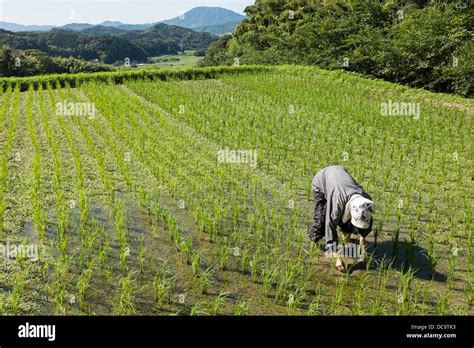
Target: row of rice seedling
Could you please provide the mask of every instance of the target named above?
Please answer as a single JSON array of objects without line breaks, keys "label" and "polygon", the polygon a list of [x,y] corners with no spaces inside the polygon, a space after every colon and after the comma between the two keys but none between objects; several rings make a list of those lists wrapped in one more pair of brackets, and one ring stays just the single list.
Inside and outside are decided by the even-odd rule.
[{"label": "row of rice seedling", "polygon": [[[229,247],[224,246],[222,256],[225,256],[220,260],[222,261],[228,259],[229,255]],[[142,134],[138,133],[139,131],[136,130],[132,131],[126,133],[131,134],[136,134],[133,136],[143,137],[143,133],[144,131],[140,131],[142,132]],[[141,155],[139,154],[140,152],[140,147],[137,146],[136,151],[133,152],[135,156],[136,156],[140,159],[142,159]],[[136,114],[132,111],[128,119],[127,123],[132,122],[131,120]],[[144,161],[146,158],[150,158],[150,149],[146,148],[148,157],[144,157]],[[221,266],[224,266],[221,268],[226,268],[226,262],[222,262]],[[163,156],[159,153],[153,153],[153,155],[159,156]],[[205,283],[208,281],[205,281],[207,277],[203,277],[203,283]],[[164,136],[163,131],[163,127],[161,124],[162,136]],[[248,255],[248,251],[244,251],[246,252],[242,255]],[[155,165],[160,164],[159,160],[157,163],[155,160]],[[126,124],[123,125],[125,126],[120,129],[126,129]],[[149,126],[152,127],[157,127],[156,125],[154,126],[150,124]],[[161,171],[161,177],[163,177],[163,171]],[[166,156],[164,156],[163,160],[166,161]],[[214,211],[219,211],[219,209],[214,209]],[[193,202],[188,203],[192,206]],[[146,141],[146,137],[144,142],[148,144]],[[194,172],[197,168],[193,168]],[[112,121],[116,123],[117,120]],[[138,128],[138,124],[140,123],[137,123],[137,130]],[[158,157],[152,156],[156,159]],[[160,170],[156,172],[160,173]],[[191,187],[194,184],[190,184]],[[215,187],[213,184],[211,187]],[[175,145],[177,146],[176,142]],[[143,110],[142,113],[143,115]],[[174,175],[176,174],[171,174]],[[197,278],[200,279],[202,278]]]},{"label": "row of rice seedling", "polygon": [[36,130],[35,119],[33,115],[33,89],[32,85],[28,91],[27,120],[30,139],[34,149],[34,156],[32,169],[34,177],[34,181],[31,194],[33,209],[33,218],[35,225],[35,227],[41,241],[44,241],[45,237],[46,223],[46,219],[43,208],[44,202],[44,197],[42,191],[42,157],[41,146],[37,139]]},{"label": "row of rice seedling", "polygon": [[15,141],[19,106],[19,88],[15,88],[13,92],[13,96],[11,112],[11,116],[9,118],[5,117],[10,106],[9,103],[10,96],[12,92],[8,89],[5,97],[3,106],[2,107],[0,120],[2,124],[6,121],[9,121],[4,134],[5,140],[0,159],[0,233],[3,233],[3,216],[6,208],[4,198],[7,187],[7,184],[9,172],[9,161]]},{"label": "row of rice seedling", "polygon": [[30,85],[37,89],[41,86],[44,90],[48,85],[53,86],[64,87],[68,84],[73,87],[78,87],[84,83],[92,81],[99,82],[112,82],[116,84],[121,84],[126,81],[133,80],[174,80],[197,79],[215,78],[220,76],[225,73],[237,73],[266,71],[270,68],[263,66],[249,66],[227,67],[224,66],[220,67],[192,68],[177,70],[147,70],[125,71],[89,73],[65,74],[56,74],[28,77],[18,77],[0,78],[0,90],[6,90],[11,86],[17,86],[22,91],[27,91]]},{"label": "row of rice seedling", "polygon": [[[456,131],[466,128],[466,112],[421,101],[424,112],[419,120],[407,117],[380,117],[380,104],[387,100],[387,94],[368,95],[365,89],[352,91],[340,90],[343,81],[329,79],[320,85],[312,85],[316,78],[309,73],[288,75],[286,71],[279,74],[235,76],[213,81],[194,81],[175,83],[158,83],[160,87],[149,83],[127,83],[131,88],[149,100],[163,107],[175,117],[206,137],[231,148],[258,148],[260,160],[259,167],[278,177],[294,191],[307,193],[306,198],[310,197],[309,183],[316,170],[309,167],[312,162],[314,167],[337,163],[344,164],[359,177],[380,204],[376,224],[377,237],[387,239],[379,232],[390,233],[392,254],[396,256],[401,252],[400,243],[407,244],[401,237],[401,231],[412,236],[404,250],[408,259],[422,258],[415,250],[426,247],[429,273],[434,276],[438,270],[437,265],[440,233],[435,233],[433,227],[443,225],[447,218],[439,193],[444,188],[459,195],[465,188],[464,180],[469,166],[468,157],[453,162],[451,155],[456,148],[459,153],[466,153],[466,133]],[[448,206],[450,219],[448,235],[457,229],[459,235],[466,234],[465,206],[459,201]],[[344,154],[344,148],[364,149],[363,153],[370,154],[370,168],[362,158],[362,151]],[[402,95],[395,89],[390,98],[419,102],[418,98]],[[363,135],[349,130],[359,125],[362,132],[365,124],[371,125]],[[345,104],[330,96],[338,94],[342,91]],[[438,180],[455,172],[454,181]],[[335,148],[330,138],[337,134],[340,139]],[[441,136],[436,134],[441,122],[446,131]],[[428,152],[431,157],[429,161],[419,161]],[[434,148],[445,154],[434,158]],[[460,229],[453,221],[464,221]],[[438,112],[450,116],[439,118]],[[208,218],[202,225],[210,226]],[[438,175],[431,175],[436,167]],[[357,100],[357,105],[346,101]],[[340,117],[349,113],[352,117]],[[427,224],[423,216],[432,222]],[[315,153],[318,160],[314,163]],[[404,265],[409,267],[411,261]]]},{"label": "row of rice seedling", "polygon": [[[465,109],[432,103],[432,95],[414,94],[384,84],[381,92],[368,83],[357,89],[349,89],[359,81],[353,76],[326,74],[315,69],[288,68],[191,70],[173,75],[164,73],[110,74],[76,78],[52,77],[36,81],[3,81],[1,115],[7,126],[4,137],[14,143],[18,112],[24,109],[28,141],[31,145],[31,212],[36,231],[43,241],[48,230],[57,230],[57,242],[50,245],[61,258],[48,261],[52,272],[46,271],[48,293],[57,313],[95,313],[97,301],[103,301],[111,312],[126,315],[152,311],[196,314],[303,314],[307,315],[469,313],[472,302],[472,235],[469,231],[468,200],[458,197],[471,186],[465,180],[469,167]],[[308,243],[304,235],[311,218],[310,180],[320,166],[342,162],[372,194],[378,205],[373,243],[382,255],[381,265],[374,254],[369,255],[365,276],[346,274],[340,279],[324,272],[330,267],[317,246]],[[419,119],[380,116],[380,105],[389,99],[420,103],[424,112]],[[93,102],[98,113],[93,117],[56,115],[57,102]],[[259,150],[254,165],[227,163],[218,159],[221,149]],[[18,314],[25,299],[24,282],[20,276],[9,310]],[[449,291],[440,296],[434,279],[445,272]],[[169,262],[157,261],[153,240],[157,236]],[[26,107],[18,108],[21,90],[25,90]],[[2,169],[8,174],[8,157],[3,157]],[[420,272],[428,272],[428,280],[418,279]],[[12,145],[4,147],[3,155],[12,153]],[[154,309],[143,307],[151,299]],[[52,156],[51,165],[41,163]],[[184,305],[187,293],[192,300]],[[69,199],[79,202],[77,208]]]},{"label": "row of rice seedling", "polygon": [[[176,247],[176,251],[180,254],[184,263],[188,264],[192,258],[194,261],[193,270],[197,275],[199,267],[196,264],[196,256],[198,253],[194,251],[190,239],[184,237],[184,232],[177,224],[175,218],[171,215],[155,201],[150,199],[153,194],[146,192],[141,184],[136,183],[136,179],[134,176],[137,165],[130,161],[125,160],[123,156],[115,156],[113,159],[117,169],[123,177],[128,178],[129,188],[133,194],[140,198],[139,201],[143,208],[147,210],[149,215],[149,223],[160,220],[164,228],[169,231],[170,238]],[[128,268],[127,253],[128,249],[126,231],[123,220],[125,211],[121,200],[116,200],[114,206],[115,223],[117,231],[119,246],[120,261],[124,277],[134,270]],[[119,147],[122,140],[114,139],[115,135],[112,131],[112,135],[104,135],[102,132],[99,136],[108,146],[113,153],[125,149]],[[96,146],[97,134],[91,132],[91,125],[82,122],[80,126],[80,132],[86,136],[90,148]],[[141,238],[138,261],[141,272],[144,265],[146,255],[143,243],[143,238]],[[119,294],[127,289],[123,285],[121,277],[118,281],[116,288]],[[112,124],[103,124],[102,127],[111,129],[116,131],[118,129],[111,120]],[[157,292],[159,287],[156,283],[158,281],[155,277],[155,286],[154,291]],[[102,118],[99,122],[104,122]]]}]

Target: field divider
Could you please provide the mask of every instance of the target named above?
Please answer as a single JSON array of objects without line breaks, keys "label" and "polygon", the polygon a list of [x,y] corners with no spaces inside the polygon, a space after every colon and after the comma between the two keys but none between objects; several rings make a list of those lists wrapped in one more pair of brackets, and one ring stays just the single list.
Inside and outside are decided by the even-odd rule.
[{"label": "field divider", "polygon": [[40,86],[45,89],[48,85],[64,87],[68,84],[72,87],[78,87],[84,83],[91,81],[102,82],[112,82],[115,84],[122,84],[126,81],[133,80],[159,80],[163,81],[172,80],[182,80],[211,79],[216,78],[224,74],[233,74],[270,71],[272,68],[266,66],[256,65],[250,65],[248,66],[227,66],[199,68],[188,68],[180,70],[148,70],[90,73],[66,74],[56,74],[27,77],[16,77],[0,78],[0,88],[6,89],[11,85],[18,85],[21,91],[26,91],[32,84],[35,90]]}]

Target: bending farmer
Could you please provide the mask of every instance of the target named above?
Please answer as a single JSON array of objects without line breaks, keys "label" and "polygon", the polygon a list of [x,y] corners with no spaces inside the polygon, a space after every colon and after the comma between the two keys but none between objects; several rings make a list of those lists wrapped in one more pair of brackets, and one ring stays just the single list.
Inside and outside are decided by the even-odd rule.
[{"label": "bending farmer", "polygon": [[[361,186],[357,184],[353,178],[347,170],[340,166],[330,166],[323,169],[317,173],[312,182],[312,187],[315,204],[313,222],[309,231],[309,236],[312,241],[318,243],[324,236],[326,244],[326,250],[337,250],[338,241],[337,230],[338,226],[341,230],[346,241],[350,240],[351,234],[359,234],[361,246],[365,245],[365,238],[371,231],[373,222],[372,215],[374,204],[369,195]],[[341,257],[333,252],[332,256],[337,256],[336,268],[342,272],[345,268],[344,262]]]}]

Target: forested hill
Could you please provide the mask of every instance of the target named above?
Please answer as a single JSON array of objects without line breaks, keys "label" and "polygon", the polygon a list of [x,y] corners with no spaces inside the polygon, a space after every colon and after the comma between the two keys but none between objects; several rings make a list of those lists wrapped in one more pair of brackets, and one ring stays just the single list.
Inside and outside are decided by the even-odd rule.
[{"label": "forested hill", "polygon": [[128,58],[133,61],[144,62],[151,56],[167,54],[176,54],[179,50],[194,49],[205,49],[212,43],[214,36],[208,33],[199,33],[189,29],[162,24],[157,24],[151,28],[139,31],[128,31],[103,27],[88,28],[83,32],[59,29],[53,29],[48,32],[13,32],[0,30],[0,46],[8,46],[14,49],[23,50],[36,49],[51,56],[70,57],[80,58],[86,60],[98,60],[105,63],[123,62],[124,58]]},{"label": "forested hill", "polygon": [[126,40],[116,37],[108,35],[94,37],[85,35],[72,31],[54,29],[48,32],[37,33],[27,32],[16,33],[4,31],[0,31],[1,45],[7,45],[14,49],[27,50],[36,49],[51,56],[56,56],[81,58],[85,60],[91,60],[98,59],[106,63],[112,63],[118,60],[123,60],[126,56],[132,60],[143,61],[147,59],[147,53],[142,49],[136,45]]},{"label": "forested hill", "polygon": [[452,92],[465,96],[474,96],[472,82],[474,78],[474,45],[471,40],[474,10],[474,3],[466,1],[417,0],[256,0],[254,5],[247,7],[246,12],[247,18],[240,23],[233,35],[225,36],[211,46],[204,61],[203,65],[233,64],[238,56],[240,64],[280,64],[285,63],[315,65],[328,69],[344,69],[358,72],[368,76],[436,91]]}]

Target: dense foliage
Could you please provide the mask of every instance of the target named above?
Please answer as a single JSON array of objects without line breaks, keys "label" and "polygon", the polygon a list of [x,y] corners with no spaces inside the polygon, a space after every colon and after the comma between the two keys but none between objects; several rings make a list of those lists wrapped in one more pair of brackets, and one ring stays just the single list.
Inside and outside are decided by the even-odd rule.
[{"label": "dense foliage", "polygon": [[24,51],[18,50],[12,50],[9,46],[0,47],[0,76],[3,77],[17,76],[22,77],[46,74],[65,73],[94,72],[109,71],[112,69],[108,66],[97,62],[89,62],[71,57],[51,57],[44,53],[38,50],[28,50]]},{"label": "dense foliage", "polygon": [[48,32],[24,32],[16,33],[4,31],[0,31],[1,45],[8,45],[13,48],[22,50],[37,49],[51,56],[56,56],[81,58],[87,60],[92,60],[97,59],[105,63],[112,63],[118,60],[123,61],[125,57],[138,61],[146,61],[148,56],[145,51],[134,44],[124,39],[109,35],[99,36],[88,36],[77,32],[66,30],[54,29]]},{"label": "dense foliage", "polygon": [[206,33],[201,33],[185,28],[163,24],[157,24],[151,28],[143,31],[122,31],[118,36],[133,43],[144,50],[150,56],[155,56],[165,54],[175,54],[179,51],[201,49],[209,47],[213,40],[213,35]]},{"label": "dense foliage", "polygon": [[467,1],[385,0],[258,0],[246,9],[247,19],[242,22],[232,36],[223,37],[209,49],[204,65],[233,64],[238,56],[241,64],[309,64],[332,69],[341,68],[362,73],[368,76],[436,91],[452,92],[465,96],[473,96],[472,82],[474,78],[472,33],[473,5]]}]

